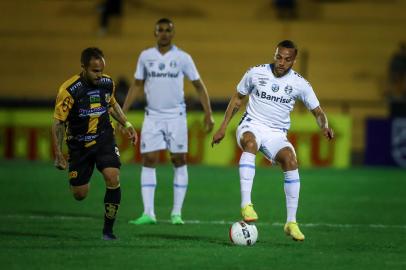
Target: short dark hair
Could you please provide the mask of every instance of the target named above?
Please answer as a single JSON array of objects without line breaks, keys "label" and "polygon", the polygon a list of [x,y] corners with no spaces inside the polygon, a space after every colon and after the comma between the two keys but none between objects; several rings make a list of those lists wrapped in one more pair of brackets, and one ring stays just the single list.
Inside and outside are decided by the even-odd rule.
[{"label": "short dark hair", "polygon": [[91,59],[93,58],[98,59],[102,59],[104,58],[104,54],[103,53],[99,48],[95,47],[91,47],[84,49],[81,54],[81,64],[85,66],[86,68],[89,64]]},{"label": "short dark hair", "polygon": [[168,24],[172,24],[173,27],[174,25],[173,21],[168,18],[162,18],[160,19],[156,22],[156,26],[157,25],[164,23]]},{"label": "short dark hair", "polygon": [[298,49],[296,45],[293,41],[289,40],[284,40],[280,42],[279,42],[277,46],[278,47],[288,48],[296,50],[295,51],[296,56],[298,52]]}]

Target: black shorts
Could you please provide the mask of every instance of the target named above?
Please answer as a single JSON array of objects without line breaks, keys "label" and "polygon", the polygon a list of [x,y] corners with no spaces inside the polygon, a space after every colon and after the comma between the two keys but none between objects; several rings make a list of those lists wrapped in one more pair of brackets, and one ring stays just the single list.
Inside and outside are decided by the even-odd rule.
[{"label": "black shorts", "polygon": [[95,164],[100,173],[104,169],[109,167],[116,168],[120,168],[121,165],[119,155],[119,151],[114,139],[114,138],[100,142],[98,142],[94,145],[87,148],[71,149],[69,151],[69,180],[71,186],[79,186],[87,184],[92,176]]}]

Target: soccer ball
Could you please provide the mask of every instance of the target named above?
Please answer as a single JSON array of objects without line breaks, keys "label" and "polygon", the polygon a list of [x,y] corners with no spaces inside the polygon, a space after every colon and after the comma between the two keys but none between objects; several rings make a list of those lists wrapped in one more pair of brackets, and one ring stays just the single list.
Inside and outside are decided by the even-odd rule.
[{"label": "soccer ball", "polygon": [[237,245],[241,245],[245,246],[249,245],[253,245],[256,243],[258,236],[258,232],[256,226],[253,224],[249,224],[243,221],[238,221],[240,222],[235,222],[230,228],[229,235],[232,242]]}]

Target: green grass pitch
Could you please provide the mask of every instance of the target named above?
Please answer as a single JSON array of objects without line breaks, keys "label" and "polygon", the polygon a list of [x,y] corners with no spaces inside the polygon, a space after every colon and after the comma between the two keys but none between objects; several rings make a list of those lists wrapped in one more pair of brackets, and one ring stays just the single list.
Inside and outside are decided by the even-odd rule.
[{"label": "green grass pitch", "polygon": [[70,194],[66,173],[54,169],[52,164],[20,161],[9,162],[1,161],[0,230],[0,264],[3,269],[196,269],[406,269],[406,171],[401,169],[381,168],[356,168],[345,170],[323,169],[301,169],[301,195],[298,220],[306,237],[305,243],[295,242],[285,236],[282,227],[285,220],[285,207],[282,172],[277,168],[257,168],[253,191],[253,200],[260,219],[257,223],[259,238],[257,244],[251,247],[239,247],[231,244],[227,236],[230,223],[239,220],[239,205],[240,201],[238,171],[235,167],[222,168],[199,166],[189,166],[189,189],[183,211],[183,217],[187,223],[183,226],[175,226],[168,223],[173,198],[172,181],[173,169],[169,166],[161,166],[157,168],[158,182],[155,202],[158,225],[136,226],[128,224],[128,220],[139,216],[142,211],[139,180],[140,165],[124,165],[121,173],[122,201],[115,230],[121,240],[113,242],[100,241],[102,227],[104,184],[100,175],[96,170],[92,180],[89,196],[82,202],[76,202]]}]

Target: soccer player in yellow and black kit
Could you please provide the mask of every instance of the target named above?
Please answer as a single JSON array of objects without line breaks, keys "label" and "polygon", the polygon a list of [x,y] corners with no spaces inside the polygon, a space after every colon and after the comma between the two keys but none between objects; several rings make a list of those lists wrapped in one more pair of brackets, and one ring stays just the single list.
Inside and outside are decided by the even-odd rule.
[{"label": "soccer player in yellow and black kit", "polygon": [[120,164],[119,152],[114,139],[114,130],[110,121],[110,115],[122,125],[130,140],[135,144],[137,137],[135,130],[127,119],[114,97],[115,88],[113,80],[103,73],[105,65],[104,55],[99,48],[86,48],[81,55],[81,62],[82,72],[63,83],[59,90],[56,101],[54,115],[53,134],[55,157],[55,166],[63,171],[68,166],[62,152],[62,146],[65,134],[69,152],[69,179],[72,192],[75,200],[83,200],[87,195],[89,188],[89,182],[95,166],[103,175],[106,185],[106,191],[104,199],[105,210],[103,236],[103,240],[115,240],[117,236],[113,235],[113,226],[121,198],[119,175]]}]

